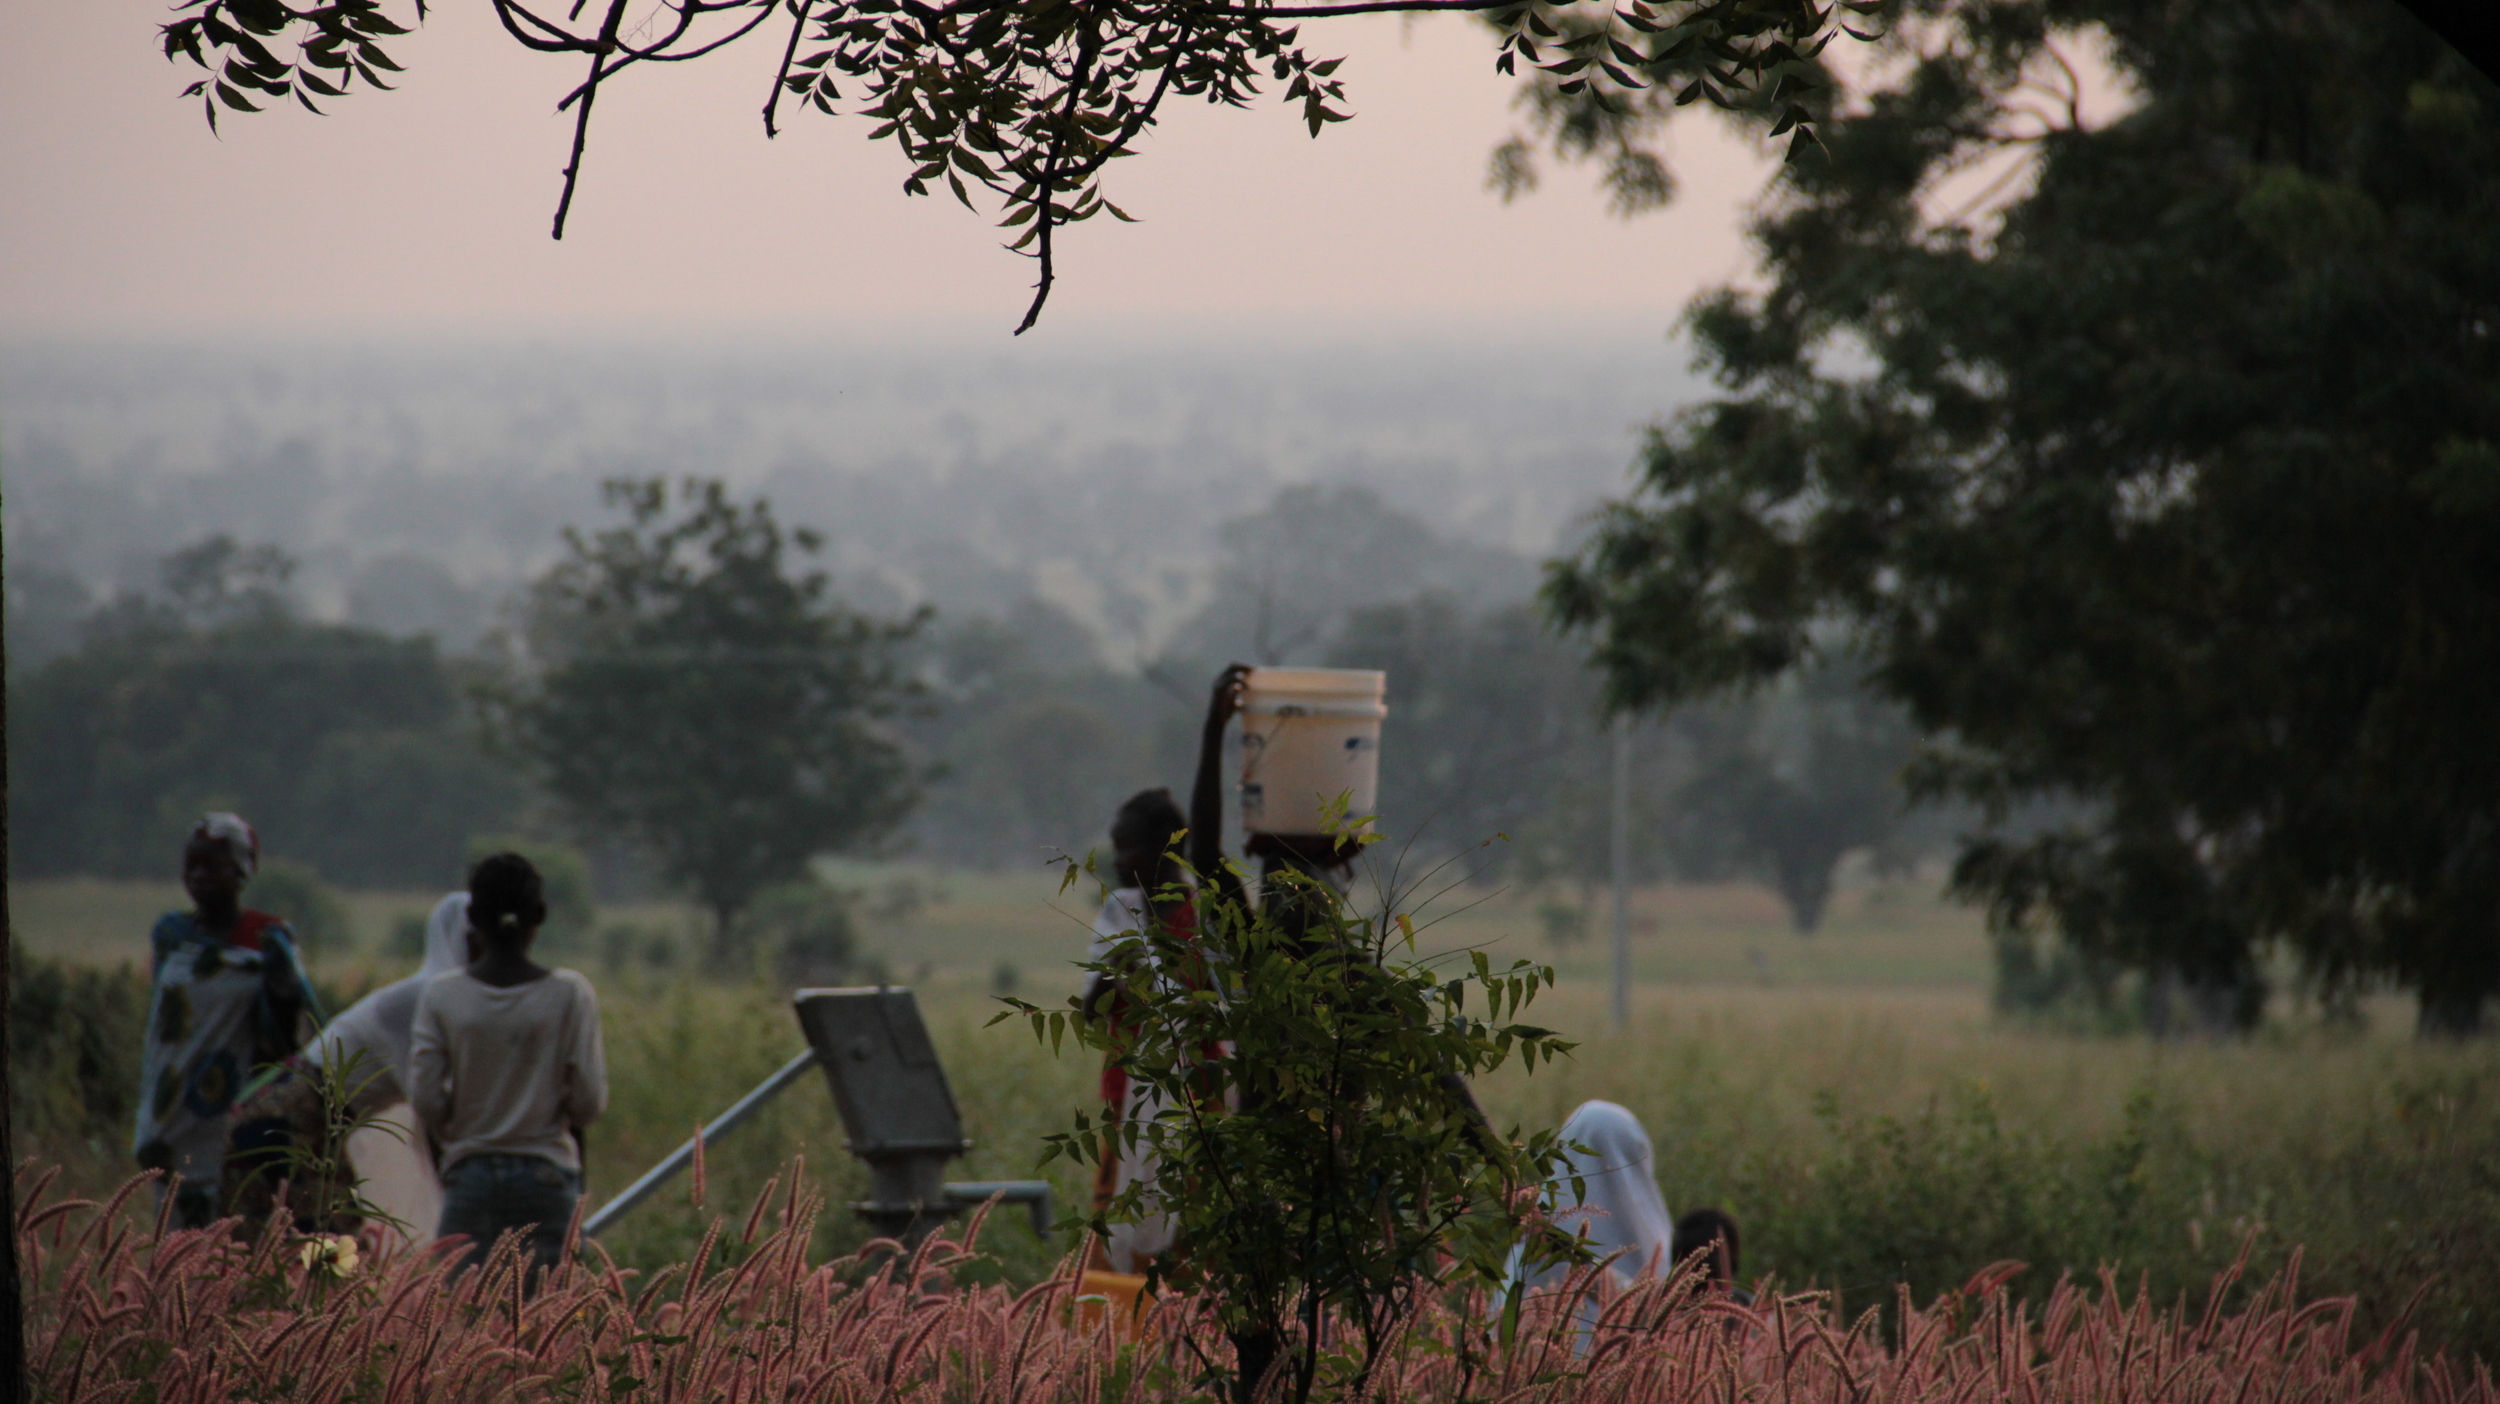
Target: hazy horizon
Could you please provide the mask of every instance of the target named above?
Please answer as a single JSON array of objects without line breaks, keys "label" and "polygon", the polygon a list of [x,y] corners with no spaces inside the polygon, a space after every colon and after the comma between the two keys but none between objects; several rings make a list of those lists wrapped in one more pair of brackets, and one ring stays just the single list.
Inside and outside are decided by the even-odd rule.
[{"label": "hazy horizon", "polygon": [[573,222],[561,244],[546,237],[570,121],[552,109],[575,76],[510,43],[483,6],[442,6],[391,51],[407,67],[396,87],[325,104],[330,113],[228,113],[214,135],[181,90],[196,74],[160,55],[158,7],[27,0],[22,31],[0,59],[0,326],[13,335],[719,335],[760,328],[810,336],[972,334],[1032,356],[1101,335],[1214,321],[1322,341],[1404,328],[1509,327],[1544,340],[1596,325],[1666,329],[1693,292],[1748,269],[1738,216],[1777,164],[1776,144],[1733,135],[1715,120],[1680,122],[1666,143],[1683,191],[1672,208],[1627,222],[1609,217],[1592,169],[1552,170],[1538,194],[1507,206],[1485,187],[1489,152],[1516,128],[1515,82],[1494,72],[1491,35],[1462,17],[1364,17],[1310,25],[1313,51],[1342,55],[1354,118],[1313,139],[1273,93],[1243,112],[1176,102],[1108,186],[1137,224],[1096,221],[1066,232],[1051,309],[1031,334],[1010,340],[1034,275],[986,214],[899,192],[906,165],[857,118],[794,113],[770,142],[755,115],[776,53],[742,46],[697,63],[636,70],[603,90]]},{"label": "hazy horizon", "polygon": [[1626,487],[1641,428],[1696,392],[1681,348],[1655,336],[1569,345],[1375,341],[1351,348],[1133,342],[1035,358],[968,345],[505,342],[205,346],[108,340],[0,343],[0,457],[12,573],[66,572],[94,602],[149,586],[163,554],[215,532],[281,545],[302,563],[298,594],[310,614],[380,624],[420,617],[376,594],[464,591],[471,624],[557,555],[562,527],[602,521],[597,482],[617,475],[712,475],[773,499],[785,520],[821,530],[843,592],[868,603],[1001,613],[1024,595],[1047,599],[1092,628],[1113,653],[1157,647],[1202,604],[1220,522],[1264,509],[1282,487],[1303,482],[1361,485],[1449,540],[1532,559],[1553,549],[1589,507]]}]

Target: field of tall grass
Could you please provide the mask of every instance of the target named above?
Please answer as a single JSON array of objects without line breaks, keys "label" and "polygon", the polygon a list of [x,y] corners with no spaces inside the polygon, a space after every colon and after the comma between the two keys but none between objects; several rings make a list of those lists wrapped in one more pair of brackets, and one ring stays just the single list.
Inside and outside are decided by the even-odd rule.
[{"label": "field of tall grass", "polygon": [[[1736,888],[1643,893],[1637,959],[1643,978],[1628,1031],[1608,1027],[1598,951],[1564,950],[1562,987],[1535,1013],[1582,1042],[1569,1062],[1478,1089],[1497,1121],[1550,1126],[1591,1096],[1622,1102],[1653,1132],[1669,1207],[1725,1207],[1743,1225],[1745,1276],[1836,1294],[1840,1310],[1934,1301],[2001,1259],[2030,1264],[2005,1290],[2044,1311],[2062,1273],[2088,1283],[2104,1268],[2157,1303],[2194,1300],[2245,1252],[2246,1282],[2264,1282],[2301,1255],[2303,1292],[2354,1298],[2354,1329],[2371,1336],[2401,1322],[2426,1344],[2500,1361],[2500,1047],[2417,1044],[2400,1010],[2381,1009],[2371,1030],[2331,1024],[2287,1005],[2264,1033],[2233,1043],[2173,1043],[2007,1027],[1989,1017],[1976,922],[1914,890],[1861,887],[1811,939],[1782,931],[1774,904]],[[921,873],[918,908],[869,937],[887,971],[918,988],[976,1148],[951,1171],[958,1180],[1032,1177],[1038,1138],[1086,1104],[1096,1071],[1076,1058],[1053,1059],[1017,1025],[984,1028],[993,986],[1010,979],[1030,999],[1069,985],[1087,913],[1035,881]],[[610,917],[638,934],[557,957],[590,972],[601,989],[615,1101],[590,1139],[593,1198],[610,1195],[802,1047],[785,993],[762,982],[694,978],[683,956],[651,958],[689,916],[657,907]],[[106,1195],[126,1173],[127,1096],[115,1079],[135,1082],[137,977],[111,973],[139,944],[151,894],[87,884],[21,898],[20,932],[37,956],[20,995],[90,1012],[20,1026],[18,1123],[23,1150],[63,1168],[63,1191]],[[707,1154],[709,1208],[696,1208],[682,1180],[609,1232],[603,1245],[623,1267],[652,1273],[702,1252],[715,1209],[748,1204],[779,1176],[837,1207],[865,1192],[822,1083],[809,1079]],[[1041,1240],[1017,1216],[992,1224],[956,1279],[1020,1292],[1049,1280],[1070,1242]],[[426,901],[413,895],[357,897],[362,946],[323,953],[317,973],[341,995],[401,972],[374,952],[393,922]],[[1540,954],[1532,903],[1502,895],[1437,929],[1436,938]],[[826,1263],[859,1249],[865,1232],[838,1208],[806,1228],[808,1261]],[[1063,1208],[1082,1187],[1057,1170]]]},{"label": "field of tall grass", "polygon": [[[22,1257],[36,1282],[27,1353],[36,1397],[68,1404],[224,1404],[227,1400],[452,1404],[488,1400],[821,1401],[842,1404],[1130,1404],[1206,1397],[1204,1363],[1226,1347],[1197,1302],[1168,1297],[1123,1320],[1085,1310],[1071,1260],[1033,1287],[981,1286],[956,1277],[977,1255],[937,1238],[906,1260],[884,1252],[825,1261],[812,1224],[821,1203],[799,1183],[768,1187],[741,1218],[716,1219],[690,1263],[647,1275],[619,1269],[594,1248],[527,1295],[511,1244],[457,1281],[439,1256],[403,1252],[371,1262],[271,1232],[246,1245],[218,1232],[138,1233],[111,1210],[27,1196]],[[1769,1295],[1750,1306],[1696,1293],[1693,1275],[1594,1296],[1592,1274],[1529,1302],[1514,1335],[1492,1329],[1500,1313],[1478,1293],[1425,1297],[1364,1379],[1335,1378],[1331,1398],[1529,1404],[1716,1404],[1720,1401],[2001,1404],[2126,1400],[2144,1404],[2495,1404],[2490,1370],[2435,1353],[2425,1360],[2400,1332],[2357,1333],[2349,1303],[2305,1302],[2292,1272],[2240,1293],[2227,1272],[2197,1306],[2166,1303],[2105,1276],[2095,1284],[2060,1283],[2036,1306],[2004,1285],[2015,1264],[1994,1264],[1933,1302],[1852,1316],[1826,1294]]]}]

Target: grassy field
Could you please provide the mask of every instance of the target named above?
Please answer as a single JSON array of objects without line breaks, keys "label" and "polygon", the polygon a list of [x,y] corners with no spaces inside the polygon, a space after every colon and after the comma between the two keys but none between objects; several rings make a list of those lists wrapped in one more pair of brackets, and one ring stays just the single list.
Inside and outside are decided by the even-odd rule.
[{"label": "grassy field", "polygon": [[[2006,1028],[1988,1015],[1986,950],[1975,918],[1913,885],[1849,884],[1819,935],[1795,936],[1768,895],[1744,888],[1662,888],[1639,893],[1633,926],[1637,991],[1629,1030],[1609,1026],[1602,941],[1556,951],[1538,939],[1537,901],[1518,893],[1454,893],[1430,910],[1454,913],[1425,934],[1434,950],[1479,943],[1500,957],[1556,958],[1563,984],[1535,1013],[1583,1044],[1564,1066],[1479,1088],[1497,1121],[1550,1126],[1590,1096],[1623,1102],[1651,1129],[1670,1208],[1720,1204],[1746,1227],[1746,1270],[1872,1303],[1906,1280],[1923,1298],[2004,1257],[2033,1263],[2032,1290],[2106,1264],[2168,1293],[2196,1290],[2247,1244],[2260,1269],[2283,1267],[2300,1247],[2312,1288],[2359,1295],[2364,1325],[2386,1324],[2421,1287],[2415,1319],[2432,1340],[2500,1358],[2500,1048],[2418,1045],[2402,1007],[2380,1004],[2364,1030],[2331,1028],[2287,1005],[2263,1034],[2231,1044],[2173,1043]],[[1019,1026],[982,1027],[1004,966],[1028,999],[1072,989],[1094,902],[1058,896],[1052,874],[997,875],[854,867],[837,875],[870,894],[865,947],[921,996],[976,1144],[954,1178],[1030,1177],[1036,1140],[1087,1100],[1095,1070],[1074,1057],[1053,1061]],[[559,957],[593,974],[603,998],[616,1104],[592,1137],[592,1192],[611,1194],[802,1046],[783,992],[759,982],[709,981],[647,959],[650,936],[691,939],[700,921],[685,909],[660,906],[601,914],[638,934]],[[710,1210],[740,1210],[794,1159],[836,1206],[865,1190],[822,1085],[808,1082],[710,1153]],[[64,882],[16,888],[17,932],[31,951],[93,968],[138,959],[150,918],[175,897],[171,887]],[[363,949],[325,954],[317,974],[344,994],[402,972],[370,951],[434,894],[361,894],[352,899]],[[691,1253],[707,1220],[680,1182],[609,1235],[627,1262],[653,1266]],[[120,1174],[118,1137],[51,1125],[27,1148],[65,1162],[90,1188]],[[987,1235],[996,1277],[1032,1281],[1060,1251],[1015,1222]],[[819,1231],[823,1252],[858,1239],[859,1229],[838,1212]],[[1081,1188],[1062,1174],[1063,1206]]]},{"label": "grassy field", "polygon": [[[1800,938],[1789,929],[1783,908],[1768,891],[1746,885],[1648,888],[1635,892],[1630,911],[1635,979],[1642,983],[1983,989],[1988,959],[1975,913],[1937,901],[1930,884],[1846,883],[1819,934]],[[944,871],[897,864],[830,864],[827,877],[862,894],[863,947],[901,975],[927,972],[940,982],[988,981],[1002,961],[1038,982],[1082,956],[1097,900],[1060,892],[1057,871],[1039,865],[1024,873]],[[12,900],[16,936],[34,952],[93,965],[143,958],[147,931],[158,913],[184,903],[177,884],[76,879],[17,883]],[[1602,938],[1557,948],[1543,941],[1537,908],[1552,895],[1461,887],[1421,906],[1432,945],[1479,945],[1501,956],[1552,960],[1566,979],[1602,980],[1609,957]],[[375,948],[400,920],[422,916],[440,893],[346,892],[362,947]],[[701,914],[688,907],[662,903],[601,910],[599,925],[688,938],[705,926]]]},{"label": "grassy field", "polygon": [[[1801,939],[1793,933],[1775,896],[1748,885],[1649,888],[1635,892],[1630,913],[1635,980],[1646,985],[1740,984],[1985,988],[1989,964],[1976,915],[1937,901],[1930,886],[1854,883],[1843,890],[1821,934]],[[1038,867],[1030,874],[920,873],[852,867],[834,869],[835,879],[872,892],[902,876],[938,897],[900,927],[867,932],[867,946],[885,956],[898,974],[927,965],[938,979],[986,979],[1002,960],[1037,979],[1082,955],[1098,898],[1059,894],[1057,871]],[[1604,980],[1610,957],[1602,938],[1558,948],[1544,942],[1537,908],[1552,895],[1460,887],[1428,902],[1401,902],[1436,923],[1424,931],[1430,947],[1479,946],[1498,957],[1552,961],[1567,981]],[[1413,874],[1396,883],[1366,883],[1363,893],[1375,903],[1382,886],[1413,887]]]}]

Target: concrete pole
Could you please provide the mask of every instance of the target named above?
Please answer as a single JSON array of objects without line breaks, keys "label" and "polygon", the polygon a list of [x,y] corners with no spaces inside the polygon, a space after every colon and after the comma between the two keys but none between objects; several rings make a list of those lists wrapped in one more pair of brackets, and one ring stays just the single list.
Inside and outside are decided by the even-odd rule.
[{"label": "concrete pole", "polygon": [[1614,720],[1613,780],[1611,802],[1610,849],[1612,892],[1612,954],[1613,976],[1612,1005],[1613,1025],[1619,1030],[1628,1027],[1631,979],[1629,943],[1628,898],[1630,858],[1630,795],[1632,744],[1631,717],[1620,713]]}]

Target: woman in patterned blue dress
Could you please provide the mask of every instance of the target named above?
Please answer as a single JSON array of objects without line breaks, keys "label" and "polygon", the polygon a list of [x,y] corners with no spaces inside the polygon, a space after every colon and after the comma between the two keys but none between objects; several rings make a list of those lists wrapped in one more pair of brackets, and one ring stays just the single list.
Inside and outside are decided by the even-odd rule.
[{"label": "woman in patterned blue dress", "polygon": [[318,1010],[291,931],[279,918],[241,907],[241,893],[259,864],[259,843],[250,825],[233,813],[212,813],[195,824],[183,851],[183,882],[194,908],[161,916],[151,935],[153,991],[145,1044],[134,1153],[141,1167],[166,1173],[160,1190],[172,1198],[176,1227],[206,1227],[225,1210],[217,1201],[233,1108],[257,1076],[301,1047],[303,1017]]}]

